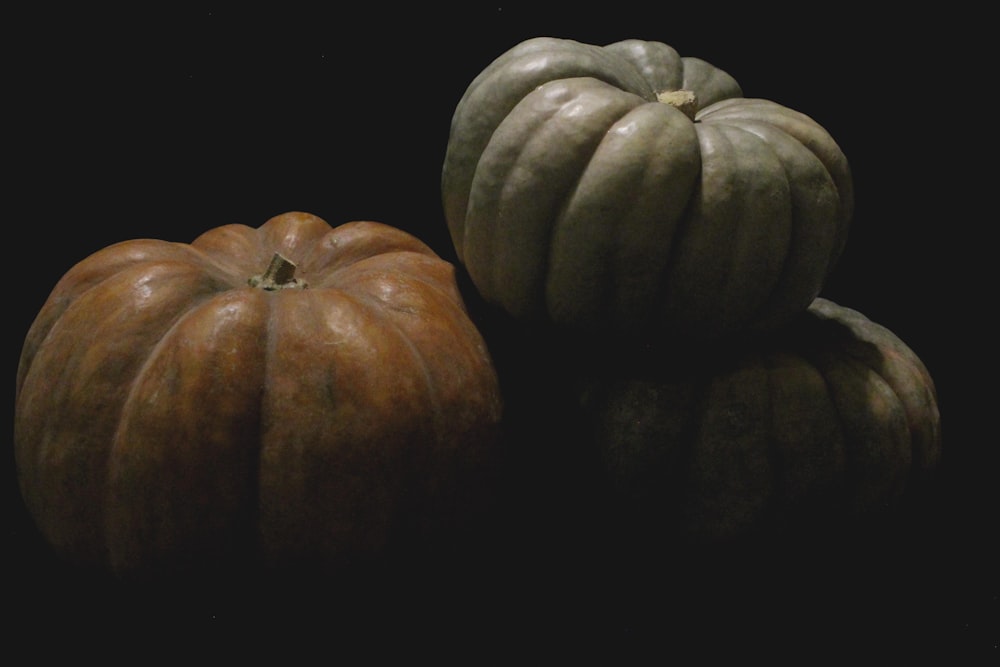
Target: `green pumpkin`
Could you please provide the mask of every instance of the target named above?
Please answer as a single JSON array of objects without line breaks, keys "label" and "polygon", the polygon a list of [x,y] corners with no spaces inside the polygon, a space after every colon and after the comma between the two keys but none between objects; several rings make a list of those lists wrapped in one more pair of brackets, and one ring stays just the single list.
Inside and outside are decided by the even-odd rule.
[{"label": "green pumpkin", "polygon": [[805,521],[873,517],[900,504],[910,491],[929,481],[941,457],[940,417],[934,383],[924,363],[898,336],[858,312],[818,298],[804,314],[780,333],[688,360],[682,367],[673,355],[659,365],[652,362],[656,351],[640,351],[637,365],[592,374],[583,384],[581,403],[591,422],[593,438],[614,504],[648,530],[702,542],[728,540]]},{"label": "green pumpkin", "polygon": [[692,338],[719,338],[743,330],[775,330],[805,310],[820,291],[844,246],[853,210],[853,184],[848,161],[830,134],[810,117],[769,100],[744,98],[734,77],[700,59],[681,56],[664,43],[628,40],[601,47],[564,39],[538,38],[522,42],[493,61],[472,81],[454,111],[442,174],[443,207],[456,253],[482,296],[519,320],[553,323],[572,331],[636,334],[651,331]]}]

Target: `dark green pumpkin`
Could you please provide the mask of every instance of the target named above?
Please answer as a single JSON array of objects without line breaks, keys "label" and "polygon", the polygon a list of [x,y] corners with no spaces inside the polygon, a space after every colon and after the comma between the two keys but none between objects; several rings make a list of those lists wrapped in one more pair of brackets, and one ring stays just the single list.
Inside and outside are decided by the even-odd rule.
[{"label": "dark green pumpkin", "polygon": [[912,487],[927,480],[937,468],[941,453],[940,417],[934,383],[923,362],[898,336],[855,311],[818,298],[803,315],[781,333],[681,363],[672,356],[654,365],[648,349],[637,366],[591,375],[585,383],[581,403],[592,421],[592,432],[613,498],[624,513],[652,531],[703,541],[725,540],[821,515],[830,518],[853,518],[896,507]]}]

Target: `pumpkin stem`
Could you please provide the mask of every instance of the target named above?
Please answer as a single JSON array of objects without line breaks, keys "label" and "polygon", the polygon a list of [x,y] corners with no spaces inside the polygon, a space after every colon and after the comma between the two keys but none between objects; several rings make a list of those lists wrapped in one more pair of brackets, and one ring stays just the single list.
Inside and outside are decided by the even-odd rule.
[{"label": "pumpkin stem", "polygon": [[250,278],[248,282],[251,287],[257,287],[270,291],[291,287],[302,288],[306,287],[306,283],[294,277],[296,265],[276,251],[264,273]]},{"label": "pumpkin stem", "polygon": [[659,102],[670,104],[684,113],[693,121],[698,108],[698,102],[696,94],[689,90],[682,89],[670,91],[662,91],[657,94],[657,98]]}]

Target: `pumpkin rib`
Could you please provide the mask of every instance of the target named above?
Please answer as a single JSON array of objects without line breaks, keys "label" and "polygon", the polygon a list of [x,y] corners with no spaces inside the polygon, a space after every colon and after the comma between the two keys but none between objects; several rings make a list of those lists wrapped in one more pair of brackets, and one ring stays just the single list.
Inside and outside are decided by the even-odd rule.
[{"label": "pumpkin rib", "polygon": [[[843,473],[837,487],[837,504],[849,510],[851,509],[850,496],[850,481],[858,462],[851,441],[853,433],[845,426],[843,401],[837,401],[842,392],[837,381],[830,374],[831,362],[831,354],[826,348],[829,336],[819,334],[819,341],[797,349],[798,353],[817,370],[824,383],[830,407],[839,435],[836,441],[840,444],[843,461]],[[813,327],[806,326],[803,335],[808,337],[808,333]],[[809,310],[810,314],[814,313],[812,305]],[[799,329],[792,329],[793,334]]]},{"label": "pumpkin rib", "polygon": [[[484,295],[491,300],[500,298],[505,308],[518,310],[522,316],[536,317],[544,312],[545,279],[557,215],[579,178],[580,167],[590,159],[604,131],[629,110],[642,102],[642,98],[622,91],[609,95],[616,89],[595,79],[578,78],[551,81],[532,91],[498,127],[476,167],[466,224],[466,264]],[[519,180],[530,190],[512,188],[508,183]],[[482,196],[475,197],[481,183],[484,190]],[[561,149],[554,152],[549,148],[554,142]],[[581,132],[581,126],[592,128],[594,132]]]},{"label": "pumpkin rib", "polygon": [[[628,329],[634,322],[650,320],[656,310],[657,287],[668,269],[669,253],[690,198],[691,184],[697,177],[698,166],[693,151],[677,151],[677,159],[667,152],[670,145],[686,136],[691,143],[698,141],[689,121],[669,105],[645,103],[627,110],[605,130],[563,203],[555,221],[546,270],[545,299],[551,319],[559,323],[611,322]],[[631,155],[635,145],[642,147],[637,158]],[[573,243],[582,236],[592,242],[581,244]],[[568,293],[577,295],[570,300],[556,296]]]},{"label": "pumpkin rib", "polygon": [[[368,276],[385,275],[396,272],[440,294],[443,300],[455,303],[464,310],[464,304],[457,299],[455,292],[447,287],[443,275],[441,280],[430,280],[426,274],[434,271],[436,266],[446,267],[445,263],[435,256],[408,250],[388,251],[358,259],[346,266],[327,270],[327,275],[313,286],[318,289],[327,289],[346,290],[348,285],[356,282],[361,277]],[[453,275],[449,264],[447,272],[449,276]],[[410,268],[419,265],[419,271]]]},{"label": "pumpkin rib", "polygon": [[883,379],[899,400],[907,416],[912,454],[914,476],[919,478],[936,468],[940,458],[940,417],[938,409],[934,383],[926,367],[916,354],[892,332],[884,326],[872,321],[857,311],[845,308],[840,320],[846,329],[844,347],[845,353]]},{"label": "pumpkin rib", "polygon": [[[161,262],[145,261],[123,267],[67,302],[58,317],[51,324],[39,349],[41,353],[29,362],[17,408],[16,452],[20,474],[38,470],[38,476],[22,479],[22,492],[45,535],[62,551],[79,551],[84,561],[101,560],[104,546],[102,537],[91,532],[100,524],[95,514],[104,508],[96,496],[105,476],[111,436],[120,413],[119,396],[124,396],[125,387],[119,380],[141,366],[142,358],[155,344],[158,322],[174,321],[186,304],[171,287],[180,283],[199,284],[203,294],[215,286],[185,262],[166,260]],[[76,500],[64,504],[50,499],[43,501],[35,495],[51,488]],[[44,408],[52,412],[46,418],[35,414],[35,410]],[[132,301],[121,301],[121,293],[130,294]],[[103,314],[95,325],[91,321],[95,313]],[[121,337],[122,326],[126,326],[129,336]],[[39,433],[24,432],[29,424]]]},{"label": "pumpkin rib", "polygon": [[276,250],[301,265],[304,270],[313,270],[308,261],[312,253],[321,239],[332,230],[330,225],[317,216],[305,212],[291,211],[270,219],[264,224],[256,228],[250,228],[256,237],[264,256],[258,256],[258,261],[265,265]]},{"label": "pumpkin rib", "polygon": [[896,378],[886,376],[881,369],[872,364],[870,359],[865,359],[863,355],[858,354],[854,345],[847,345],[845,349],[846,354],[869,374],[873,381],[884,387],[893,397],[905,416],[904,422],[906,426],[906,448],[910,455],[912,463],[909,467],[915,470],[918,466],[912,454],[915,449],[916,439],[910,417],[910,412],[906,394],[898,384],[892,381]]},{"label": "pumpkin rib", "polygon": [[634,66],[655,94],[664,90],[674,90],[683,86],[683,60],[678,52],[672,46],[659,42],[652,42],[636,39],[627,39],[602,46],[604,50],[608,51]]},{"label": "pumpkin rib", "polygon": [[[425,420],[424,427],[430,430],[424,435],[432,440],[424,447],[401,447],[394,462],[399,474],[408,480],[402,485],[410,493],[397,500],[392,513],[391,524],[397,529],[405,527],[399,522],[400,507],[413,505],[422,494],[415,491],[427,482],[425,474],[427,470],[426,460],[421,461],[421,455],[426,455],[429,447],[439,453],[441,444],[447,441],[441,419],[443,401],[424,350],[415,343],[412,332],[408,331],[396,320],[400,317],[420,317],[423,323],[422,312],[388,303],[368,289],[345,290],[345,295],[358,306],[368,311],[373,321],[378,323],[381,332],[394,336],[399,348],[406,351],[411,375],[419,379],[424,391],[413,390],[415,395],[428,397],[424,409],[418,411]],[[363,274],[353,275],[352,286],[358,285]],[[429,284],[414,277],[414,283],[425,286]],[[408,367],[398,363],[393,366],[398,371]],[[451,299],[443,299],[451,306]],[[404,272],[405,278],[410,279],[410,275]]]},{"label": "pumpkin rib", "polygon": [[[699,336],[710,331],[718,332],[717,337],[726,336],[744,323],[767,297],[772,280],[749,280],[745,274],[759,266],[772,275],[776,270],[765,268],[777,260],[768,259],[760,265],[758,243],[742,240],[746,235],[768,230],[787,217],[782,212],[764,208],[758,210],[756,203],[744,207],[745,201],[757,202],[758,179],[747,177],[744,170],[734,165],[732,157],[745,154],[735,143],[746,135],[725,126],[702,124],[697,133],[702,156],[702,171],[692,199],[692,206],[685,215],[671,253],[661,295],[660,327],[669,331],[667,323],[673,321],[689,323],[681,336]],[[781,249],[765,243],[769,255],[782,255]],[[725,197],[715,197],[717,189],[737,194]],[[785,198],[775,198],[775,206],[784,207]],[[749,284],[755,286],[748,295]]]},{"label": "pumpkin rib", "polygon": [[[380,378],[390,371],[400,377],[399,339],[389,341],[368,334],[373,328],[384,333],[383,311],[343,289],[329,288],[322,291],[305,290],[298,299],[277,301],[271,317],[276,329],[268,347],[266,393],[262,400],[261,477],[261,530],[265,561],[278,559],[277,548],[290,549],[301,558],[340,561],[385,549],[396,529],[402,501],[390,490],[399,488],[405,469],[400,460],[410,456],[404,443],[413,436],[414,422],[426,429],[422,413],[410,400],[419,395],[411,391],[395,402],[398,410],[387,414],[386,397],[379,394]],[[324,356],[322,368],[301,368],[304,362],[279,355],[277,346],[297,344],[307,338],[313,344],[336,345],[336,351]],[[312,418],[291,425],[281,418],[284,410],[303,407]],[[404,386],[398,379],[392,383],[399,392]],[[297,383],[288,382],[292,375],[299,375]]]},{"label": "pumpkin rib", "polygon": [[842,253],[846,243],[854,208],[854,192],[851,168],[839,146],[827,130],[806,114],[769,100],[757,98],[734,98],[718,102],[702,110],[697,117],[701,121],[729,121],[735,117],[744,121],[758,120],[779,129],[798,141],[818,158],[829,174],[837,190],[840,207],[836,237],[837,241],[833,244],[829,261],[830,271]]},{"label": "pumpkin rib", "polygon": [[[327,555],[340,559],[343,545],[353,542],[363,549],[377,549],[389,531],[383,520],[386,504],[390,502],[384,457],[379,449],[373,451],[374,457],[366,462],[360,452],[364,446],[357,431],[369,380],[353,375],[371,355],[369,339],[362,331],[370,322],[371,314],[353,304],[342,290],[329,288],[321,290],[306,290],[290,295],[277,293],[269,300],[268,333],[264,362],[264,389],[260,400],[259,487],[259,529],[262,560],[269,564],[280,559],[279,545],[307,561]],[[306,344],[332,349],[311,363],[293,352]],[[361,469],[371,483],[364,506],[360,504]],[[351,354],[343,355],[338,348],[351,345]],[[373,431],[385,424],[372,424]]]},{"label": "pumpkin rib", "polygon": [[[722,219],[714,212],[705,215],[702,209],[705,205],[704,188],[706,169],[712,165],[705,142],[712,138],[727,144],[729,139],[714,128],[700,128],[697,133],[702,161],[702,167],[691,201],[691,205],[678,228],[677,240],[671,247],[660,301],[663,305],[660,315],[661,320],[674,320],[679,316],[686,321],[692,317],[692,328],[703,326],[705,320],[694,313],[700,309],[721,316],[729,315],[708,300],[719,295],[718,286],[727,282],[731,273],[736,235],[721,227],[730,221]],[[708,280],[709,288],[692,289],[692,285],[702,284],[702,280]],[[715,223],[712,237],[704,228],[705,221],[709,224]],[[706,256],[715,260],[710,267],[701,259]],[[701,251],[706,247],[712,247],[712,254],[706,255]],[[731,214],[735,215],[736,211],[730,206]],[[729,204],[728,198],[721,203]]]},{"label": "pumpkin rib", "polygon": [[[303,260],[303,268],[314,267],[310,293],[334,291],[355,316],[365,313],[362,318],[385,333],[387,324],[393,327],[397,346],[407,349],[423,380],[423,386],[429,392],[438,392],[431,382],[429,363],[399,326],[387,322],[385,318],[413,311],[381,298],[362,285],[367,281],[392,276],[410,283],[421,298],[433,295],[435,308],[447,308],[450,319],[465,317],[466,313],[456,291],[448,287],[448,279],[454,276],[452,268],[415,237],[405,236],[393,228],[378,223],[362,221],[336,227],[312,245],[310,254]],[[413,505],[413,491],[408,502],[379,493],[365,508],[355,507],[373,520],[365,521],[348,520],[344,514],[337,522],[339,535],[354,535],[370,549],[377,548],[400,527],[395,525],[402,511],[400,503]],[[408,465],[399,459],[409,460],[419,453],[412,448],[402,448],[397,438],[410,436],[392,431],[393,454],[374,454],[379,461],[380,475],[398,476],[413,473],[420,466]],[[314,540],[309,548],[335,552],[342,549],[343,540],[333,535]],[[445,440],[438,425],[440,408],[421,412],[439,415],[426,423],[428,427],[437,429],[432,437],[439,443]],[[346,454],[352,467],[360,464],[353,453],[331,454],[336,461]],[[323,326],[321,312],[327,312],[316,302],[312,315]],[[361,501],[362,493],[348,491],[345,501]],[[274,526],[274,512],[279,508],[273,508],[264,522],[266,526]],[[286,540],[309,540],[301,530],[299,537],[285,536]],[[352,488],[349,476],[343,479],[345,488]],[[401,484],[393,482],[381,486],[399,488]],[[331,363],[341,367],[343,359]],[[405,488],[416,489],[414,485],[406,483]],[[347,448],[356,450],[357,443]],[[346,432],[344,437],[356,437]],[[350,476],[350,468],[343,471]]]},{"label": "pumpkin rib", "polygon": [[[495,248],[498,225],[481,221],[477,215],[472,215],[475,211],[471,205],[461,213],[464,243],[458,251],[479,289],[490,300],[495,299],[497,281],[496,274]],[[485,158],[490,147],[494,146],[494,134],[490,138],[489,143],[477,157],[477,162],[468,192],[473,192],[478,182],[491,164]],[[491,180],[504,181],[520,156],[527,148],[527,141],[518,145],[514,158],[506,161],[508,170],[499,177],[493,176]],[[503,213],[498,206],[489,212],[499,217]],[[473,201],[470,193],[467,197],[467,202]],[[473,256],[477,258],[470,261]]]},{"label": "pumpkin rib", "polygon": [[[220,551],[256,544],[253,528],[256,517],[239,512],[241,508],[256,507],[256,484],[247,484],[240,490],[240,481],[257,479],[258,455],[244,451],[247,443],[259,442],[259,387],[263,386],[263,369],[252,361],[254,347],[263,347],[252,323],[267,318],[259,313],[267,302],[258,291],[229,289],[193,300],[161,335],[130,383],[111,443],[105,505],[108,510],[109,559],[114,569],[159,567],[146,552],[158,554],[159,559],[193,560],[205,554],[171,553],[170,544],[209,543]],[[179,424],[191,431],[186,439],[173,422],[178,410],[197,420],[199,428],[191,428],[189,418]],[[233,376],[257,367],[258,380],[234,381]],[[211,406],[184,403],[187,399],[208,395],[214,397]],[[238,446],[224,458],[218,445],[235,441]],[[193,506],[190,500],[205,488],[211,489],[212,497],[202,497]],[[161,517],[154,534],[148,531],[150,514]],[[233,331],[231,340],[219,342],[222,331]],[[221,311],[247,313],[242,317],[220,315]],[[213,328],[202,332],[199,322],[209,323]],[[127,436],[144,438],[136,443]],[[195,538],[189,531],[204,533]],[[223,385],[208,389],[205,385]]]},{"label": "pumpkin rib", "polygon": [[[658,265],[651,267],[649,273],[657,277],[650,280],[653,285],[660,285],[669,266],[668,261],[683,213],[687,209],[690,196],[690,190],[683,204],[674,209],[675,214],[672,220],[668,220],[669,229],[666,234],[658,233],[665,244],[662,251],[655,253],[649,252],[649,247],[641,241],[637,242],[639,252],[628,253],[623,249],[627,246],[626,239],[630,240],[640,236],[633,230],[628,235],[623,224],[615,224],[612,232],[611,251],[615,267],[605,273],[612,279],[611,293],[615,294],[610,303],[622,303],[641,290],[643,280],[633,280],[627,283],[623,278],[635,270],[646,256],[652,256],[658,260]],[[653,289],[649,295],[644,298],[648,300],[644,308],[641,304],[633,308],[639,315],[619,310],[610,314],[614,322],[625,320],[632,321],[637,317],[646,320],[655,312],[655,295],[658,290]],[[633,194],[625,198],[631,201],[629,212],[634,212],[638,194],[645,190],[639,181],[646,182],[652,169],[652,160],[650,153],[646,153],[646,159],[641,172],[641,176],[634,185]],[[605,303],[601,308],[602,313],[613,310]],[[619,121],[616,125],[633,116],[631,112]],[[626,259],[620,259],[625,254],[632,255]],[[654,110],[666,107],[654,106]],[[644,109],[650,105],[639,107]],[[644,316],[643,311],[650,314]]]},{"label": "pumpkin rib", "polygon": [[61,318],[67,308],[90,291],[125,270],[144,264],[154,264],[170,258],[180,246],[166,241],[147,239],[138,239],[114,244],[98,251],[74,265],[57,283],[44,303],[28,331],[20,358],[16,388],[18,393],[37,350],[44,345],[52,326]]},{"label": "pumpkin rib", "polygon": [[676,49],[661,42],[636,39],[626,39],[602,47],[634,65],[655,93],[682,89],[693,90],[697,95],[699,108],[703,108],[717,101],[731,97],[742,97],[743,93],[738,83],[730,74],[699,58],[688,56],[682,57]]},{"label": "pumpkin rib", "polygon": [[[405,309],[389,308],[393,316],[383,317],[386,305],[382,300],[366,291],[359,291],[353,294],[346,292],[360,307],[368,309],[376,320],[382,324],[384,331],[391,331],[402,347],[406,349],[413,367],[419,374],[428,399],[427,410],[420,410],[427,419],[428,435],[432,441],[420,447],[404,447],[396,463],[408,480],[403,486],[410,491],[409,495],[398,502],[410,509],[423,498],[425,503],[436,492],[439,482],[433,475],[433,465],[429,465],[429,450],[433,449],[437,457],[437,466],[446,466],[452,476],[452,462],[457,458],[461,458],[453,448],[442,458],[443,449],[450,444],[447,434],[450,429],[467,429],[468,425],[465,420],[446,417],[448,402],[442,392],[443,383],[439,383],[432,370],[434,366],[427,357],[431,351],[418,346],[413,339],[413,332],[407,330],[395,319],[400,316],[413,316],[419,314]],[[468,332],[457,331],[450,317],[444,324],[449,325],[449,339],[458,342],[463,340]],[[458,357],[459,349],[450,345],[449,354]],[[446,299],[449,304],[454,304],[450,299]],[[393,515],[400,514],[398,508]]]},{"label": "pumpkin rib", "polygon": [[[833,216],[829,254],[825,257],[826,271],[824,278],[832,272],[843,250],[853,214],[853,188],[849,164],[830,135],[807,115],[765,100],[757,100],[758,104],[750,104],[747,108],[751,110],[758,107],[770,113],[759,116],[751,112],[744,120],[720,115],[729,123],[738,123],[747,127],[758,124],[763,127],[773,128],[777,132],[790,138],[816,159],[823,169],[822,178],[828,180],[835,193],[832,202],[824,203],[823,209],[832,204],[836,206],[836,212],[827,214]],[[806,209],[815,214],[819,209],[815,203],[809,203]],[[795,179],[800,184],[803,179]]]},{"label": "pumpkin rib", "polygon": [[[733,125],[724,125],[723,132],[740,141],[748,139],[754,148],[738,147],[734,149],[741,155],[755,154],[754,164],[762,171],[773,176],[764,188],[753,187],[757,179],[747,179],[752,185],[742,200],[749,202],[735,218],[733,254],[722,288],[718,293],[721,311],[731,313],[729,330],[746,329],[774,291],[786,260],[791,234],[790,186],[780,157],[766,141]],[[773,205],[758,211],[758,206],[773,199]],[[764,156],[771,156],[770,168],[765,168]],[[757,285],[755,292],[748,292],[748,283]]]},{"label": "pumpkin rib", "polygon": [[937,399],[933,380],[925,364],[914,351],[886,327],[873,321],[857,310],[847,307],[838,305],[828,300],[820,298],[812,304],[811,309],[815,314],[825,320],[830,320],[835,317],[851,330],[854,335],[863,340],[867,340],[877,346],[885,345],[900,355],[920,376],[923,384],[930,393],[932,398]]},{"label": "pumpkin rib", "polygon": [[[775,452],[776,466],[776,504],[787,512],[790,508],[813,507],[815,502],[821,502],[829,497],[844,480],[844,433],[836,414],[826,378],[818,367],[801,354],[773,350],[763,354],[762,358],[768,371],[770,400],[771,446]],[[801,380],[788,380],[787,373],[810,378],[811,382],[805,383]],[[811,415],[802,420],[801,415]],[[800,451],[804,445],[809,449]]]},{"label": "pumpkin rib", "polygon": [[[235,288],[246,286],[248,280],[254,273],[258,273],[264,269],[271,258],[261,244],[254,228],[240,223],[230,223],[205,231],[188,245],[189,249],[208,270],[213,268],[229,278],[230,285]],[[252,272],[248,272],[248,267],[260,267]]]},{"label": "pumpkin rib", "polygon": [[[432,383],[431,370],[432,366],[426,357],[426,350],[414,342],[415,335],[426,331],[424,314],[431,309],[428,305],[422,311],[390,304],[372,293],[370,289],[357,287],[362,280],[371,277],[389,276],[385,271],[366,269],[352,274],[351,287],[341,288],[345,295],[377,314],[385,312],[389,314],[388,322],[392,325],[394,331],[419,362],[432,391],[437,392],[437,385]],[[434,295],[433,309],[447,311],[451,316],[443,319],[439,325],[448,327],[448,339],[459,343],[478,337],[478,329],[466,319],[468,314],[464,304],[456,293],[435,282],[431,282],[416,272],[402,271],[401,275],[412,285],[411,291],[420,293],[422,298],[428,294]],[[402,316],[420,316],[421,324],[416,331],[408,331],[395,319]],[[467,350],[471,356],[480,359],[485,350],[478,346],[471,346]],[[461,348],[449,346],[448,355],[457,355]],[[434,403],[440,408],[443,402],[439,400]],[[429,263],[432,258],[425,258]]]},{"label": "pumpkin rib", "polygon": [[[392,264],[406,253],[435,260],[441,259],[427,244],[411,234],[385,224],[371,221],[354,221],[331,229],[308,248],[308,254],[302,260],[302,270],[327,276],[324,281],[313,283],[321,286],[334,284],[345,271],[353,271],[356,265],[371,260],[385,261],[389,257],[393,258]],[[423,267],[429,267],[429,263],[425,263]]]},{"label": "pumpkin rib", "polygon": [[891,395],[900,407],[906,432],[904,457],[910,459],[902,484],[919,483],[937,467],[941,455],[940,420],[933,380],[922,361],[896,334],[858,311],[818,297],[809,308],[812,319],[810,327],[831,344],[836,344],[844,358],[852,364],[859,374],[873,378]]},{"label": "pumpkin rib", "polygon": [[[414,314],[413,312],[387,303],[366,290],[352,289],[344,289],[342,294],[357,306],[368,311],[373,321],[378,322],[384,327],[383,331],[391,331],[396,340],[409,352],[409,356],[414,362],[414,366],[419,369],[421,377],[426,388],[432,396],[431,405],[434,414],[439,416],[441,404],[440,398],[437,394],[437,388],[432,381],[430,367],[421,350],[417,348],[409,334],[403,328],[393,317],[385,318],[380,316],[385,312]],[[434,419],[435,433],[435,441],[440,439],[440,426],[437,419]]]},{"label": "pumpkin rib", "polygon": [[465,236],[473,173],[502,121],[522,100],[543,83],[581,77],[589,77],[637,94],[648,100],[655,99],[655,94],[635,68],[599,47],[563,39],[540,37],[522,42],[499,56],[474,78],[458,103],[452,118],[449,137],[463,136],[463,142],[449,140],[442,172],[445,217],[458,253],[464,264]]},{"label": "pumpkin rib", "polygon": [[[578,227],[578,222],[570,223],[567,219],[582,180],[585,178],[592,163],[606,139],[609,131],[638,107],[630,107],[619,109],[619,113],[606,117],[602,117],[604,130],[586,155],[582,155],[577,158],[583,164],[583,168],[572,170],[575,175],[573,181],[565,183],[559,203],[555,203],[553,221],[549,228],[544,252],[540,256],[545,260],[539,265],[538,272],[541,276],[539,298],[544,310],[552,315],[553,309],[549,295],[552,291],[552,286],[558,279],[551,267],[556,266],[556,251],[563,246],[558,237],[565,233],[566,226]],[[581,274],[573,270],[571,280],[575,282],[580,280]],[[610,249],[602,244],[597,244],[602,246],[605,259]],[[599,312],[606,312],[606,308],[598,306]],[[598,284],[603,284],[603,280],[593,281]]]},{"label": "pumpkin rib", "polygon": [[[554,201],[554,219],[548,230],[545,248],[541,255],[544,261],[539,265],[538,272],[541,277],[540,301],[545,304],[548,300],[547,295],[549,287],[555,279],[551,271],[553,264],[554,253],[558,243],[557,238],[567,224],[566,217],[574,196],[589,166],[607,134],[607,128],[586,154],[578,156],[577,160],[584,165],[582,169],[574,170],[575,178],[565,184],[558,202]],[[603,118],[605,127],[609,128],[614,126],[626,115],[632,111],[634,107],[619,111],[621,115],[616,114]],[[550,310],[546,304],[545,310]]]},{"label": "pumpkin rib", "polygon": [[754,329],[764,331],[776,329],[785,323],[782,314],[801,312],[808,308],[818,295],[822,282],[832,269],[830,256],[816,257],[817,249],[833,247],[840,206],[835,183],[829,173],[816,155],[795,138],[763,121],[726,119],[726,125],[760,136],[765,146],[777,156],[789,187],[790,214],[789,239],[781,269],[767,299],[753,313]]},{"label": "pumpkin rib", "polygon": [[[510,94],[504,100],[515,99],[514,104],[496,106],[501,116],[507,114],[520,99],[544,81],[583,77],[592,77],[624,90],[639,94],[648,101],[655,100],[655,92],[634,64],[605,48],[572,40],[547,37],[539,37],[526,40],[507,50],[486,66],[471,82],[463,95],[463,99],[479,95],[482,90],[494,101],[498,101],[496,91],[512,89],[501,84],[517,83],[516,89],[519,93]],[[469,105],[460,103],[462,107]]]},{"label": "pumpkin rib", "polygon": [[[732,330],[768,330],[779,326],[785,322],[773,322],[763,314],[776,311],[774,304],[783,290],[790,268],[789,257],[797,231],[802,225],[796,223],[794,195],[795,186],[782,155],[766,137],[735,124],[725,124],[726,131],[737,132],[757,138],[755,150],[773,157],[772,164],[778,167],[769,171],[776,175],[781,174],[780,181],[786,188],[781,199],[789,204],[786,215],[765,215],[763,222],[772,224],[756,224],[740,219],[736,233],[743,232],[743,236],[757,228],[766,229],[772,232],[765,240],[758,237],[755,241],[744,241],[739,237],[735,246],[747,248],[751,256],[743,265],[730,272],[727,289],[719,294],[743,301],[746,297],[739,295],[740,289],[746,287],[745,280],[759,284],[758,300],[747,304],[741,317],[732,317]],[[753,276],[747,264],[765,255],[761,248],[767,249],[767,265],[764,269],[764,275]],[[778,306],[777,312],[797,312],[805,309],[816,295],[811,292],[807,298],[786,307]],[[744,278],[734,284],[733,273]],[[795,284],[804,284],[801,275],[796,279]],[[787,224],[779,226],[777,220],[788,220]],[[751,198],[757,201],[764,200],[764,196]],[[735,298],[731,293],[736,292]]]},{"label": "pumpkin rib", "polygon": [[714,66],[700,58],[689,56],[681,57],[683,72],[683,88],[697,91],[700,108],[704,108],[724,99],[743,97],[743,92],[736,79],[727,72]]},{"label": "pumpkin rib", "polygon": [[[901,438],[891,422],[896,420],[875,419],[883,415],[872,412],[876,405],[882,405],[889,413],[903,412],[903,406],[896,400],[894,406],[895,395],[881,377],[853,359],[838,356],[829,350],[818,350],[814,358],[826,379],[840,422],[844,426],[846,466],[850,473],[845,480],[848,484],[845,499],[849,508],[857,512],[865,509],[891,505],[902,494],[905,481],[898,469],[910,469],[909,449],[906,442],[909,432],[905,418],[906,437]],[[878,404],[868,400],[860,402],[859,396],[871,397],[868,387],[874,388],[882,399]],[[906,460],[904,466],[898,466],[895,455]]]},{"label": "pumpkin rib", "polygon": [[[442,415],[445,405],[433,366],[426,353],[439,344],[429,325],[447,326],[454,335],[446,353],[454,361],[445,371],[464,366],[455,346],[475,331],[460,326],[465,311],[448,291],[402,269],[397,269],[421,299],[431,296],[425,311],[391,305],[368,283],[390,275],[388,271],[366,268],[361,271],[343,271],[341,285],[324,289],[338,294],[337,312],[357,321],[356,327],[376,327],[380,334],[363,338],[380,341],[377,356],[367,362],[378,377],[393,372],[395,390],[404,392],[392,399],[398,408],[387,424],[372,424],[363,429],[353,416],[358,408],[353,401],[343,404],[333,395],[329,408],[336,421],[344,423],[311,467],[331,470],[323,484],[328,485],[335,474],[337,493],[318,502],[306,488],[295,491],[282,487],[281,498],[299,498],[293,505],[303,505],[293,518],[278,519],[290,510],[265,500],[265,544],[278,539],[282,544],[298,544],[297,550],[323,557],[345,558],[344,545],[353,542],[370,551],[379,550],[401,533],[408,534],[417,527],[403,523],[403,517],[420,512],[440,488],[461,481],[440,472],[434,477],[435,466],[464,468],[465,458],[445,453],[444,448],[457,446],[451,438],[472,428],[480,413],[474,410],[448,421]],[[333,376],[346,372],[337,382],[358,383],[350,395],[367,400],[364,387],[382,385],[373,375],[355,376],[353,357],[359,357],[347,350],[330,359]],[[314,298],[308,316],[315,327],[326,329],[330,315],[327,304],[330,297],[326,294],[322,303]],[[267,470],[272,470],[285,454],[266,443]],[[399,317],[420,317],[409,332],[395,320]],[[449,314],[435,323],[424,316],[445,307]],[[466,383],[455,401],[467,401],[472,387]],[[314,524],[331,520],[331,531],[317,531]],[[360,456],[363,444],[378,442],[374,450],[365,449],[368,462]],[[403,495],[380,493],[378,489],[403,489]],[[328,512],[314,519],[317,504]],[[417,335],[427,336],[428,347],[413,337]],[[351,410],[341,420],[335,417],[344,409]],[[413,447],[416,438],[425,446]],[[272,488],[275,482],[266,482],[265,487]],[[414,255],[423,263],[425,255]],[[354,269],[369,261],[361,260]],[[306,290],[314,295],[320,290]]]}]

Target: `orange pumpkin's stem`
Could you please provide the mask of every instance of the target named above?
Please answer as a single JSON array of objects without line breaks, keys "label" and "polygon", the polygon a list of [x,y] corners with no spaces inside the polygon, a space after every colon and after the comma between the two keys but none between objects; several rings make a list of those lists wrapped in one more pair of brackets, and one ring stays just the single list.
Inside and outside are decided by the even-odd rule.
[{"label": "orange pumpkin's stem", "polygon": [[302,281],[293,277],[297,266],[279,253],[275,252],[267,269],[263,274],[251,277],[248,282],[251,287],[258,287],[269,291],[293,287],[303,288],[307,285]]},{"label": "orange pumpkin's stem", "polygon": [[698,108],[698,102],[696,94],[692,91],[684,89],[670,91],[662,91],[657,94],[658,101],[663,103],[670,104],[684,113],[693,121]]}]

